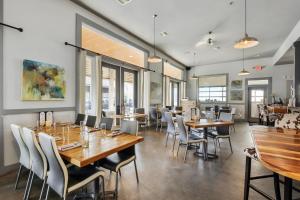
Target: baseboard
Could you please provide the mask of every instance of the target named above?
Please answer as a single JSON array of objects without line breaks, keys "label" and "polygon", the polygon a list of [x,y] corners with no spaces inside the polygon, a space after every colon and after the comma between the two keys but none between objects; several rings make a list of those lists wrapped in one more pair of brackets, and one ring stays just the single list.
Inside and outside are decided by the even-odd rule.
[{"label": "baseboard", "polygon": [[0,176],[6,175],[7,174],[13,171],[16,171],[18,169],[19,165],[20,164],[11,164],[13,165],[5,166],[0,168]]}]

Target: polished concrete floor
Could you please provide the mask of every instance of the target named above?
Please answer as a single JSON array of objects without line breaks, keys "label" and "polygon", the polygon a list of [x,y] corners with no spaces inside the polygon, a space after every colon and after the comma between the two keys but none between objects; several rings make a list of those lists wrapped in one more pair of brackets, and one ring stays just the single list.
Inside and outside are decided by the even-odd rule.
[{"label": "polished concrete floor", "polygon": [[[167,149],[164,144],[166,135],[162,132],[157,132],[153,129],[150,129],[145,132],[140,134],[145,136],[145,141],[137,146],[137,164],[141,183],[137,184],[133,164],[128,165],[122,169],[122,176],[120,181],[119,196],[119,200],[179,200],[190,199],[213,200],[239,200],[243,199],[244,166],[245,158],[242,150],[246,147],[251,146],[251,142],[248,123],[236,123],[236,132],[231,133],[234,153],[231,153],[227,140],[221,141],[221,147],[217,153],[219,155],[218,159],[205,161],[201,158],[194,156],[192,149],[189,153],[186,162],[183,161],[184,148],[180,150],[178,157],[172,153],[171,149],[172,143],[172,138],[169,142]],[[21,199],[23,194],[26,176],[24,176],[19,188],[16,192],[13,188],[16,172],[13,172],[5,176],[0,177],[0,199],[10,200],[15,199]],[[272,185],[272,179],[254,181],[256,185],[268,193],[274,196]],[[261,166],[258,162],[253,162],[253,175],[266,174],[270,173]],[[37,199],[40,191],[41,183],[37,180],[34,184],[31,199]],[[112,180],[109,179],[110,175],[107,171],[106,182],[106,189],[112,189],[114,182],[114,174],[111,175]],[[260,200],[264,198],[250,190],[250,199]],[[53,191],[48,199],[59,199]],[[213,143],[210,142],[210,150],[212,151]],[[295,197],[300,195],[295,194]]]}]

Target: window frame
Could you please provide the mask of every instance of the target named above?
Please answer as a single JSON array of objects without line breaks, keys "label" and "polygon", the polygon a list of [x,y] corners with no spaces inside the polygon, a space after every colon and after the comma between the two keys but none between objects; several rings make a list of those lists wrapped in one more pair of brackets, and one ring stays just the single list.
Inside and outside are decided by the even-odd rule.
[{"label": "window frame", "polygon": [[[202,104],[222,103],[223,105],[224,103],[226,104],[228,103],[229,95],[228,96],[229,88],[229,77],[228,73],[223,73],[225,74],[217,74],[207,75],[199,76],[197,80],[197,101],[201,103]],[[225,98],[225,101],[215,101],[217,102],[211,101],[201,101],[200,98],[200,88],[204,88],[206,87],[210,88],[217,87],[225,87],[225,89],[226,90],[222,90],[222,93],[225,91],[226,93],[225,97],[224,95],[222,94],[222,99]],[[226,82],[225,80],[225,85],[207,86],[200,86],[199,81],[199,79],[207,77],[218,77],[221,76],[225,76]],[[209,93],[212,91],[208,91]],[[215,92],[219,92],[221,91],[217,91]],[[202,97],[206,97],[208,96],[204,96]],[[209,97],[211,97],[210,95]],[[217,97],[216,95],[215,97]]]}]

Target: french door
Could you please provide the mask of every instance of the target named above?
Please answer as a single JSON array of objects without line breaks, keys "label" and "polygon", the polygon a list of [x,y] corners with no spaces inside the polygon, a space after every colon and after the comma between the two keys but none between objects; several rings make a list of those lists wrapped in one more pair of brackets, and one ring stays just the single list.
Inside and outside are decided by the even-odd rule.
[{"label": "french door", "polygon": [[259,113],[258,112],[258,104],[265,104],[265,102],[267,98],[267,88],[265,87],[251,87],[253,88],[249,88],[248,96],[249,94],[248,101],[248,107],[249,105],[248,111],[249,109],[248,116],[249,114],[248,118],[250,122],[257,122],[258,120]]},{"label": "french door", "polygon": [[170,82],[170,94],[171,106],[179,106],[179,82],[171,81]]},{"label": "french door", "polygon": [[106,63],[102,63],[102,107],[103,111],[116,113],[119,114],[122,112],[129,113],[133,113],[136,106],[137,108],[137,71],[119,67],[119,66]]}]

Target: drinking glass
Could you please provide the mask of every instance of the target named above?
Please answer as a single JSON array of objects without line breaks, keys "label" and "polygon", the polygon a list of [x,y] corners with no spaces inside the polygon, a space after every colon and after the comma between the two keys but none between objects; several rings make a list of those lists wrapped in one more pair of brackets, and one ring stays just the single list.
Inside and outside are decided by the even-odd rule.
[{"label": "drinking glass", "polygon": [[104,136],[106,133],[106,123],[101,123],[100,126],[101,132]]},{"label": "drinking glass", "polygon": [[80,131],[83,132],[84,130],[84,124],[85,126],[84,121],[80,121]]},{"label": "drinking glass", "polygon": [[89,132],[85,130],[83,133],[83,138],[82,143],[83,141],[82,146],[84,148],[88,148],[89,146]]},{"label": "drinking glass", "polygon": [[40,124],[39,120],[37,120],[36,124],[36,128],[38,132],[40,129]]}]

